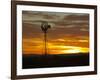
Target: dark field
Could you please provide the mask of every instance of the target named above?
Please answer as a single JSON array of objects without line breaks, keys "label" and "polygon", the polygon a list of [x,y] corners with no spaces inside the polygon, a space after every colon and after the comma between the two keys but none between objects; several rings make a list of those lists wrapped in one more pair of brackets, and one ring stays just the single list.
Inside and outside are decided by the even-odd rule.
[{"label": "dark field", "polygon": [[33,68],[41,68],[56,67],[61,67],[76,66],[84,66],[89,65],[89,54],[87,53],[85,54],[79,53],[77,54],[67,54],[53,55],[45,55],[47,56],[39,55],[23,55],[23,56],[22,60],[23,58],[22,62],[23,64],[22,68],[25,69],[26,69],[30,68],[28,69]]}]

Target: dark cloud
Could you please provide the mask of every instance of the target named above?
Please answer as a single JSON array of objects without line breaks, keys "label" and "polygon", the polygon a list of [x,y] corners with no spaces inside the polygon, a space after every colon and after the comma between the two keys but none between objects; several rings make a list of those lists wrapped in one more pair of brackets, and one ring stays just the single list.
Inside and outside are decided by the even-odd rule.
[{"label": "dark cloud", "polygon": [[68,37],[68,35],[73,36],[71,37],[76,36],[88,36],[89,34],[89,14],[77,13],[78,14],[74,13],[64,13],[48,12],[42,12],[28,11],[24,11],[22,12],[23,16],[22,14],[23,28],[23,38],[43,38],[43,33],[41,29],[41,22],[44,21],[48,21],[51,26],[51,29],[48,30],[48,38],[51,39],[55,39],[64,37]]},{"label": "dark cloud", "polygon": [[23,30],[22,28],[23,32],[22,30],[23,36],[23,38],[32,38],[36,37],[36,38],[40,37],[41,38],[42,37],[42,33],[41,29],[38,25],[34,24],[33,26],[33,24],[23,23],[23,28],[22,26]]},{"label": "dark cloud", "polygon": [[67,16],[66,17],[65,15],[64,20],[74,20],[72,21],[76,20],[80,20],[84,21],[89,20],[89,15],[88,14],[80,15],[76,14],[72,14]]},{"label": "dark cloud", "polygon": [[[78,28],[74,27],[72,28],[57,28],[54,30],[50,30],[49,29],[48,34],[53,37],[54,36],[57,37],[57,34],[59,36],[72,35],[79,35],[83,36],[83,35],[87,36],[89,34],[88,29],[79,27]],[[82,31],[81,29],[88,30],[86,31]],[[55,35],[53,35],[53,34],[54,34]]]}]

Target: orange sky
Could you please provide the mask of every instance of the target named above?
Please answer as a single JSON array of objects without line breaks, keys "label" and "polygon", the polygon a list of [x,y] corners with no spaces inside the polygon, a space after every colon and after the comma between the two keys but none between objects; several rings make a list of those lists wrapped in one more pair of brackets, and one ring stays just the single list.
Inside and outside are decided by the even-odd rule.
[{"label": "orange sky", "polygon": [[88,53],[89,51],[89,26],[88,22],[89,20],[89,16],[88,14],[84,14],[80,13],[81,14],[71,13],[62,13],[40,12],[24,11],[23,10],[23,14],[22,18],[23,22],[23,28],[22,26],[23,31],[23,35],[22,46],[23,54],[44,54],[44,38],[43,33],[40,26],[41,26],[41,20],[48,21],[51,26],[51,29],[48,30],[47,39],[48,40],[47,43],[48,51],[47,49],[48,54],[66,54],[83,53]]},{"label": "orange sky", "polygon": [[[89,46],[88,45],[89,41],[87,40],[69,40],[65,39],[67,40],[63,39],[58,39],[58,42],[49,42],[49,40],[47,44],[48,50],[47,49],[49,55],[50,54],[62,54],[77,53],[85,53],[89,52],[89,47],[88,49]],[[24,54],[44,54],[44,45],[43,47],[44,44],[42,38],[41,40],[37,39],[33,39],[35,38],[31,39],[23,39],[23,50]]]}]

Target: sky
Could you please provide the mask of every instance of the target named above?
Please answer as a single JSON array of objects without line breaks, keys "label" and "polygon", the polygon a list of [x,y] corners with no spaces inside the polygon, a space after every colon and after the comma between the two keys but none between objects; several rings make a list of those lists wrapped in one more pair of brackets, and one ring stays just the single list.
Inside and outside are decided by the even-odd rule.
[{"label": "sky", "polygon": [[41,29],[41,25],[43,21],[47,21],[50,26],[51,24],[51,28],[47,30],[47,54],[68,54],[85,53],[89,53],[89,14],[77,13],[71,13],[51,12],[45,12],[27,11],[23,11],[22,14],[22,36],[23,34],[22,41],[22,48],[23,54],[44,54],[45,50],[44,45],[44,34],[42,30]]}]

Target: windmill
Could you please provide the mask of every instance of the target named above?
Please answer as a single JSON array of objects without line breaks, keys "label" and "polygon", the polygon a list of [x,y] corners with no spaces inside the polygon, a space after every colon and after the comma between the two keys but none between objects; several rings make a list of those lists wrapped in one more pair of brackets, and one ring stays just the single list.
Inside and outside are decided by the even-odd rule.
[{"label": "windmill", "polygon": [[[58,24],[60,22],[58,21],[52,21],[48,20],[50,21],[39,20],[35,20],[29,21],[25,20],[24,23],[35,24],[39,24],[39,28],[41,25],[41,30],[43,31],[44,35],[44,46],[43,44],[44,48],[44,52],[43,52],[46,56],[48,54],[47,49],[47,32],[49,28],[50,30],[52,24],[53,25],[54,24]],[[62,22],[67,25],[69,25],[73,23],[68,23],[65,21]],[[48,24],[49,22],[51,25]],[[53,27],[54,26],[52,26],[52,27]]]},{"label": "windmill", "polygon": [[51,29],[51,26],[47,23],[49,22],[44,21],[43,23],[42,21],[41,28],[44,34],[44,49],[45,47],[44,51],[45,50],[44,54],[47,55],[48,54],[47,51],[47,32],[50,27]]}]

